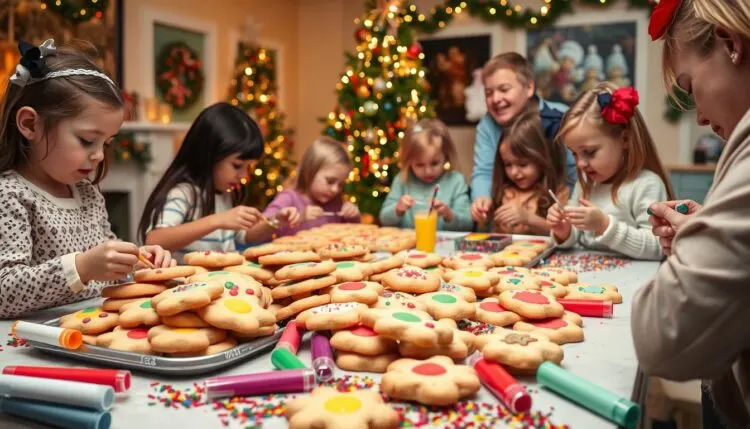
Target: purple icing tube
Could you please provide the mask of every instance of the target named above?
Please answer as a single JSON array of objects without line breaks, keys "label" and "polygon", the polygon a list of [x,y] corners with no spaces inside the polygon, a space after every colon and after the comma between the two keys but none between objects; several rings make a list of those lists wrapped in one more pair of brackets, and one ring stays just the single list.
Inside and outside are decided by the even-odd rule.
[{"label": "purple icing tube", "polygon": [[315,372],[310,369],[293,369],[289,370],[280,370],[268,372],[230,376],[225,376],[210,378],[205,381],[206,394],[208,400],[219,398],[238,396],[250,396],[274,393],[295,393],[308,392],[315,387]]}]

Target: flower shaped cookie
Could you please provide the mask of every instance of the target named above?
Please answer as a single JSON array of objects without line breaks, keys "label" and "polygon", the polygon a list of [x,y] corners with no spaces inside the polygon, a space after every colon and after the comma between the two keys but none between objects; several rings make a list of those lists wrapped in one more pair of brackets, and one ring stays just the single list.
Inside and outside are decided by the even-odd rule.
[{"label": "flower shaped cookie", "polygon": [[559,364],[563,359],[563,350],[559,345],[552,342],[544,335],[533,332],[521,332],[502,328],[498,328],[491,334],[478,336],[476,340],[478,347],[482,352],[484,358],[523,372],[534,372],[544,361],[550,361]]},{"label": "flower shaped cookie", "polygon": [[453,404],[464,398],[475,394],[481,387],[480,381],[474,369],[468,366],[454,364],[451,358],[444,356],[435,356],[426,360],[400,359],[390,364],[381,381],[381,390],[388,396],[395,399],[414,401],[424,404],[443,406]]},{"label": "flower shaped cookie", "polygon": [[358,390],[351,392],[340,392],[334,388],[328,387],[318,387],[307,396],[301,397],[287,402],[285,414],[289,422],[289,429],[307,429],[311,428],[324,429],[355,428],[368,428],[379,429],[396,428],[400,420],[398,413],[384,402],[380,395],[374,390]]}]

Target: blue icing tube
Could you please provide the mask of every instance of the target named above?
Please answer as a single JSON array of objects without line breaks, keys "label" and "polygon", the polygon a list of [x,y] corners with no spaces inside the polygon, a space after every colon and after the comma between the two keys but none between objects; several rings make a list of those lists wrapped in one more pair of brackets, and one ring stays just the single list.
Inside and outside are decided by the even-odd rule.
[{"label": "blue icing tube", "polygon": [[109,412],[103,411],[97,411],[83,408],[69,407],[49,403],[33,401],[26,399],[16,399],[15,398],[0,398],[0,411],[34,421],[47,424],[57,427],[73,429],[109,429],[111,422],[111,416]]}]

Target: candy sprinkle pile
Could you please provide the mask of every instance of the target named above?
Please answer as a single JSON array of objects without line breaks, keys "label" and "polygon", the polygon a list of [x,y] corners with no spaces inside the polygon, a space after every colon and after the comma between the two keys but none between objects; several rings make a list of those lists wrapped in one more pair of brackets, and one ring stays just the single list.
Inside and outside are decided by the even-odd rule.
[{"label": "candy sprinkle pile", "polygon": [[370,390],[375,387],[379,387],[379,383],[374,379],[368,376],[352,375],[344,375],[346,376],[335,378],[324,384],[323,385],[336,388],[339,392],[350,392],[358,390]]},{"label": "candy sprinkle pile", "polygon": [[492,334],[496,328],[494,325],[488,324],[483,322],[473,321],[467,319],[458,321],[457,325],[460,330],[469,332],[475,335]]},{"label": "candy sprinkle pile", "polygon": [[516,429],[569,429],[568,425],[555,425],[549,419],[551,413],[546,414],[537,412],[528,414],[512,415],[503,405],[468,401],[464,401],[448,407],[429,407],[421,405],[400,403],[392,405],[402,418],[400,427],[418,427],[429,425],[433,427],[454,428],[493,428],[501,425]]},{"label": "candy sprinkle pile", "polygon": [[[7,340],[6,345],[12,347],[29,347],[29,346],[28,342],[24,339],[19,338],[14,336],[13,334],[9,332],[8,335],[11,338]],[[0,348],[1,352],[2,348]]]},{"label": "candy sprinkle pile", "polygon": [[193,383],[193,387],[184,390],[174,389],[171,385],[155,382],[150,385],[155,391],[147,396],[151,400],[147,405],[152,406],[160,404],[167,408],[184,409],[195,408],[206,405],[205,394],[205,388],[197,383]]},{"label": "candy sprinkle pile", "polygon": [[543,266],[557,267],[574,271],[581,272],[611,271],[623,268],[632,262],[630,259],[612,256],[591,254],[555,252],[540,263]]},{"label": "candy sprinkle pile", "polygon": [[213,403],[213,410],[218,411],[218,416],[224,426],[229,426],[231,422],[237,423],[246,428],[261,428],[263,424],[264,419],[275,417],[283,417],[285,410],[285,401],[295,398],[291,395],[272,395],[251,398],[241,397],[236,397]]}]

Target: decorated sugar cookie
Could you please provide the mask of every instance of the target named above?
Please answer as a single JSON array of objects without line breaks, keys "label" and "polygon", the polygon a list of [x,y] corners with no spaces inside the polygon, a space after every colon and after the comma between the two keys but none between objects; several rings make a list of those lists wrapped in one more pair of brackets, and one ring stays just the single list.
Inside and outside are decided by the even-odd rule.
[{"label": "decorated sugar cookie", "polygon": [[302,327],[308,330],[318,331],[323,330],[335,330],[342,329],[358,325],[361,311],[368,308],[367,305],[353,302],[347,303],[331,303],[309,309],[304,311],[297,316],[296,320],[297,326]]},{"label": "decorated sugar cookie", "polygon": [[361,257],[369,253],[369,249],[363,245],[339,243],[331,243],[323,247],[316,250],[322,259],[345,260],[357,257]]},{"label": "decorated sugar cookie", "polygon": [[369,264],[371,274],[378,274],[386,272],[390,270],[402,267],[404,263],[404,257],[400,255],[393,255],[386,258],[374,261]]},{"label": "decorated sugar cookie", "polygon": [[415,250],[398,253],[404,257],[404,264],[413,266],[421,268],[425,268],[439,265],[443,259],[443,257],[435,253],[427,253]]},{"label": "decorated sugar cookie", "polygon": [[567,271],[562,270],[560,271],[555,270],[551,270],[547,268],[538,268],[531,270],[532,275],[540,279],[545,280],[550,280],[554,282],[559,283],[563,285],[568,285],[573,277],[571,277],[571,274],[576,277],[577,277],[574,273]]},{"label": "decorated sugar cookie", "polygon": [[284,236],[273,240],[271,244],[286,246],[288,250],[293,250],[306,251],[313,250],[313,242],[307,238],[296,236]]},{"label": "decorated sugar cookie", "polygon": [[436,319],[440,319],[447,318],[455,320],[460,320],[474,317],[475,306],[467,301],[459,294],[447,292],[433,292],[420,295],[416,298],[426,307],[426,312]]},{"label": "decorated sugar cookie", "polygon": [[182,285],[167,290],[152,298],[152,304],[158,315],[163,316],[168,316],[177,314],[181,312],[206,306],[214,300],[218,298],[222,295],[224,288],[221,283],[211,282],[199,282]]},{"label": "decorated sugar cookie", "polygon": [[245,294],[259,296],[262,292],[262,284],[250,276],[236,272],[224,271],[213,271],[194,275],[189,278],[189,282],[208,282],[219,283],[224,287],[223,296],[235,296]]},{"label": "decorated sugar cookie", "polygon": [[479,268],[463,268],[449,272],[446,272],[443,277],[445,280],[458,285],[468,287],[477,292],[487,291],[497,285],[499,278],[497,275]]},{"label": "decorated sugar cookie", "polygon": [[121,285],[105,287],[102,291],[102,296],[106,298],[124,299],[125,298],[136,298],[151,297],[156,295],[167,289],[165,285],[142,283],[130,283]]},{"label": "decorated sugar cookie", "polygon": [[443,292],[456,293],[462,296],[464,300],[471,303],[476,302],[477,298],[475,291],[471,288],[452,283],[441,283],[440,287],[438,291]]},{"label": "decorated sugar cookie", "polygon": [[452,341],[455,324],[445,320],[435,321],[428,313],[415,310],[408,311],[397,309],[393,310],[373,309],[367,309],[360,313],[361,323],[372,328],[379,334],[395,340],[411,342],[422,347],[429,347],[439,344],[448,344]]},{"label": "decorated sugar cookie", "polygon": [[502,364],[525,373],[534,372],[543,362],[548,361],[560,364],[564,356],[562,348],[553,342],[545,335],[534,332],[521,332],[498,327],[492,334],[478,336],[476,342],[485,359]]},{"label": "decorated sugar cookie", "polygon": [[455,329],[452,342],[448,344],[440,344],[430,347],[420,347],[408,342],[400,342],[398,349],[400,354],[405,357],[420,359],[426,359],[435,356],[446,356],[452,359],[459,360],[464,359],[475,351],[475,335],[469,332]]},{"label": "decorated sugar cookie", "polygon": [[326,275],[297,282],[285,283],[272,289],[271,294],[274,300],[286,298],[292,296],[297,296],[334,285],[336,282],[336,278],[330,275]]},{"label": "decorated sugar cookie", "polygon": [[378,237],[370,248],[371,250],[376,251],[387,252],[392,254],[396,254],[412,248],[416,245],[416,237],[412,236],[381,236],[383,237]]},{"label": "decorated sugar cookie", "polygon": [[226,338],[226,331],[214,328],[171,328],[164,325],[159,325],[151,328],[148,332],[148,338],[153,349],[158,352],[169,353],[198,352],[207,349],[209,345],[218,343],[222,341]]},{"label": "decorated sugar cookie", "polygon": [[473,268],[486,269],[494,266],[495,264],[489,256],[485,254],[477,252],[458,252],[457,254],[443,259],[442,264],[443,265],[454,270],[462,268]]},{"label": "decorated sugar cookie", "polygon": [[489,297],[476,304],[476,313],[473,319],[474,320],[501,327],[511,325],[521,320],[521,317],[517,314],[508,310],[500,304],[498,298]]},{"label": "decorated sugar cookie", "polygon": [[184,262],[188,265],[192,265],[199,266],[210,269],[216,269],[228,266],[241,264],[244,260],[243,256],[235,252],[228,252],[208,250],[204,251],[197,251],[186,254],[183,258]]},{"label": "decorated sugar cookie", "polygon": [[270,255],[284,251],[293,250],[291,246],[283,244],[269,243],[258,246],[250,247],[244,250],[243,255],[247,260],[256,260],[262,256]]},{"label": "decorated sugar cookie", "polygon": [[331,273],[336,278],[337,282],[356,282],[364,280],[372,273],[370,265],[362,262],[352,261],[341,261],[335,263],[335,270]]},{"label": "decorated sugar cookie", "polygon": [[296,251],[284,250],[273,254],[261,256],[257,259],[259,263],[264,266],[282,266],[299,263],[310,262],[317,262],[321,261],[321,257],[316,253],[312,251]]},{"label": "decorated sugar cookie", "polygon": [[245,334],[251,334],[257,332],[260,328],[274,325],[276,321],[276,317],[273,312],[264,308],[263,307],[257,295],[240,294],[236,296],[223,296],[204,307],[195,310],[199,317],[214,327],[233,331]]},{"label": "decorated sugar cookie", "polygon": [[[137,282],[159,282],[191,276],[195,273],[195,267],[187,266],[176,266],[174,267],[170,267],[150,269],[143,269],[139,270],[134,273],[134,280]],[[121,296],[122,298],[126,298],[128,296]]]},{"label": "decorated sugar cookie", "polygon": [[400,419],[398,413],[388,405],[384,403],[379,393],[373,390],[358,390],[351,392],[343,393],[331,387],[318,387],[308,395],[287,402],[285,414],[289,422],[289,429],[340,429],[344,428],[371,429],[383,429],[396,428],[399,424]]},{"label": "decorated sugar cookie", "polygon": [[356,302],[368,305],[372,305],[378,302],[378,298],[383,294],[383,287],[379,283],[358,281],[350,281],[332,286],[329,292],[331,296],[331,302],[335,303]]},{"label": "decorated sugar cookie", "polygon": [[568,343],[580,342],[584,340],[584,330],[578,325],[564,316],[559,318],[555,318],[536,320],[520,321],[514,324],[513,329],[517,331],[536,332],[547,336],[552,341],[560,345]]},{"label": "decorated sugar cookie", "polygon": [[[566,281],[559,282],[564,285],[568,285],[569,284],[578,282],[578,276],[577,272],[557,267],[552,267],[546,266],[541,269],[554,273],[556,273],[559,275],[564,275],[568,277]],[[560,278],[560,280],[565,280],[564,278]]]},{"label": "decorated sugar cookie", "polygon": [[400,291],[400,292],[421,294],[436,291],[440,285],[440,277],[428,273],[424,270],[416,267],[404,267],[398,269],[392,270],[388,272],[382,277],[381,282],[385,287],[394,291]]},{"label": "decorated sugar cookie", "polygon": [[[440,266],[434,266],[425,268],[423,269],[426,273],[434,275],[438,277],[438,278],[442,278],[444,274],[447,270]],[[407,265],[403,266],[406,267],[410,267]]]},{"label": "decorated sugar cookie", "polygon": [[336,270],[336,266],[332,261],[328,260],[327,261],[317,262],[306,262],[287,265],[275,272],[274,277],[279,280],[284,281],[290,280],[293,281],[298,281],[324,275],[330,274]]},{"label": "decorated sugar cookie", "polygon": [[568,293],[568,288],[561,284],[550,280],[542,280],[538,283],[542,292],[548,293],[558,298],[564,298]]},{"label": "decorated sugar cookie", "polygon": [[365,325],[356,326],[336,331],[332,336],[330,340],[331,347],[340,352],[356,353],[367,356],[375,356],[384,354],[395,353],[398,349],[398,343],[392,339],[378,335],[375,331]]},{"label": "decorated sugar cookie", "polygon": [[274,324],[275,325],[261,327],[255,332],[251,334],[244,334],[236,332],[231,332],[232,337],[241,342],[246,341],[250,341],[260,337],[263,337],[272,335],[279,329],[278,325]]},{"label": "decorated sugar cookie", "polygon": [[278,322],[284,320],[310,308],[318,307],[319,306],[330,303],[330,295],[326,294],[321,295],[312,295],[308,297],[296,300],[284,307],[276,311],[276,318]]},{"label": "decorated sugar cookie", "polygon": [[227,351],[237,346],[237,341],[231,337],[227,337],[221,342],[211,345],[203,351],[197,352],[173,353],[170,355],[175,358],[182,358],[202,356],[210,356]]},{"label": "decorated sugar cookie", "polygon": [[524,267],[516,266],[499,266],[488,269],[490,270],[487,270],[502,277],[507,275],[520,274],[527,276],[531,275],[530,273],[530,269]]},{"label": "decorated sugar cookie", "polygon": [[78,330],[83,334],[94,335],[109,331],[118,325],[118,314],[106,312],[102,308],[96,307],[89,307],[71,314],[65,315],[60,318],[60,327]]},{"label": "decorated sugar cookie", "polygon": [[385,373],[388,365],[402,356],[397,353],[388,353],[374,356],[370,356],[349,352],[337,352],[335,361],[337,367],[345,371],[360,372]]},{"label": "decorated sugar cookie", "polygon": [[106,312],[119,312],[120,308],[129,303],[135,302],[140,300],[142,298],[124,298],[120,299],[114,298],[106,298],[102,304],[101,309]]},{"label": "decorated sugar cookie", "polygon": [[608,284],[596,285],[592,285],[588,283],[576,283],[568,285],[568,294],[566,295],[566,299],[582,299],[606,301],[611,301],[615,304],[622,303],[622,296],[619,292],[616,286]]},{"label": "decorated sugar cookie", "polygon": [[174,315],[161,317],[162,323],[170,327],[181,328],[203,328],[210,327],[212,326],[202,319],[193,311],[187,311]]},{"label": "decorated sugar cookie", "polygon": [[569,311],[566,310],[563,314],[563,318],[581,327],[583,327],[583,319],[579,314]]},{"label": "decorated sugar cookie", "polygon": [[381,389],[383,393],[394,399],[413,401],[424,404],[443,406],[453,404],[464,398],[474,395],[481,387],[479,377],[473,368],[465,365],[455,365],[451,358],[444,356],[435,356],[428,359],[420,360],[406,358],[397,360],[389,365],[385,374],[381,380]]},{"label": "decorated sugar cookie", "polygon": [[379,297],[377,302],[372,308],[389,309],[395,309],[397,308],[411,310],[417,310],[424,311],[425,307],[422,303],[418,301],[414,295],[401,292],[396,292],[385,290],[383,296]]},{"label": "decorated sugar cookie", "polygon": [[537,255],[543,253],[550,246],[546,243],[536,243],[528,241],[518,241],[508,246],[503,250],[508,251],[519,251],[533,253]]},{"label": "decorated sugar cookie", "polygon": [[148,339],[148,328],[134,328],[128,329],[117,326],[112,332],[102,334],[96,337],[96,345],[102,347],[110,348],[111,349],[150,355],[155,354]]},{"label": "decorated sugar cookie", "polygon": [[161,320],[153,308],[151,302],[151,298],[143,298],[143,299],[127,304],[120,308],[120,314],[118,320],[119,325],[125,328],[133,328],[141,325],[148,326],[153,326],[161,324]]},{"label": "decorated sugar cookie", "polygon": [[499,303],[507,309],[516,313],[525,318],[534,319],[542,319],[562,316],[564,310],[561,304],[557,302],[554,296],[540,291],[530,290],[514,290],[501,293],[499,297]]},{"label": "decorated sugar cookie", "polygon": [[530,277],[523,274],[510,274],[502,277],[497,285],[495,289],[498,294],[506,291],[515,290],[539,290],[540,288],[537,281]]},{"label": "decorated sugar cookie", "polygon": [[491,257],[495,265],[506,266],[523,266],[531,262],[532,259],[536,257],[535,253],[524,251],[504,250],[494,254]]}]

